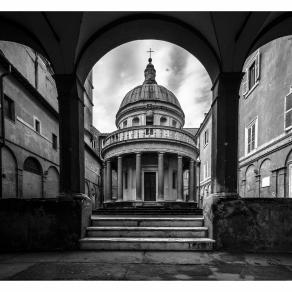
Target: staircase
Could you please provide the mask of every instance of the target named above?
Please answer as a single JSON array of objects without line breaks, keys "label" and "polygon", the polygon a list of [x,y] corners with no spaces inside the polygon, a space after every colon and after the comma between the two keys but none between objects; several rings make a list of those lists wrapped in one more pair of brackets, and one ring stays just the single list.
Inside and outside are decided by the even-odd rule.
[{"label": "staircase", "polygon": [[91,218],[91,226],[87,228],[87,233],[86,237],[80,240],[80,247],[84,250],[157,250],[204,251],[213,249],[214,240],[208,238],[208,228],[204,226],[204,220],[201,209],[178,209],[174,210],[157,208],[150,206],[148,207],[116,209],[107,208],[98,210],[94,212]]}]

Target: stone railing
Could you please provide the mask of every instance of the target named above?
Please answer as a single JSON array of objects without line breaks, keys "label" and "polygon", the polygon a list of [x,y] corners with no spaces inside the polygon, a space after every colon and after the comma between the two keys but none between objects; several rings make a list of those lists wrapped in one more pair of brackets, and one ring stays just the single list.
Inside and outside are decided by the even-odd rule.
[{"label": "stone railing", "polygon": [[183,130],[175,128],[170,127],[154,126],[142,126],[138,127],[133,127],[119,130],[114,132],[107,137],[104,142],[103,149],[109,146],[120,142],[133,140],[140,139],[163,139],[172,140],[183,142],[191,145],[196,147],[195,139],[191,134]]}]

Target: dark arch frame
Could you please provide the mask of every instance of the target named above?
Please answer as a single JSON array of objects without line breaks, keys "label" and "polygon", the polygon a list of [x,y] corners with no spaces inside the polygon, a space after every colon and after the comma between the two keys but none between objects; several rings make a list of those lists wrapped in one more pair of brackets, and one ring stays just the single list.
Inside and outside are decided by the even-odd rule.
[{"label": "dark arch frame", "polygon": [[[34,173],[41,176],[43,175],[43,172],[41,164],[35,157],[29,156],[25,159],[25,160],[23,164],[23,170]],[[31,165],[28,164],[31,163]]]},{"label": "dark arch frame", "polygon": [[82,83],[83,83],[95,63],[108,52],[116,47],[131,41],[147,39],[163,40],[177,45],[183,48],[196,57],[200,61],[207,71],[213,83],[221,70],[221,64],[218,56],[206,38],[197,30],[185,23],[173,17],[160,14],[148,13],[137,13],[135,14],[121,18],[105,26],[90,37],[81,50],[77,59],[75,69]]}]

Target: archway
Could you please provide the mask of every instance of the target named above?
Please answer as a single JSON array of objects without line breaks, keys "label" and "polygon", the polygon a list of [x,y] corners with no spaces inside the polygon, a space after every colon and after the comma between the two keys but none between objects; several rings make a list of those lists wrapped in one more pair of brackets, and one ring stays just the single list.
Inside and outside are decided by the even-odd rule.
[{"label": "archway", "polygon": [[285,167],[286,165],[286,177],[285,175],[286,181],[286,197],[291,198],[292,198],[292,152],[291,150],[286,159]]},{"label": "archway", "polygon": [[17,192],[18,188],[17,187],[17,161],[13,153],[10,149],[6,147],[2,147],[1,149],[2,153],[2,170],[3,168],[2,175],[2,197],[3,199],[8,198],[16,198],[17,196]]},{"label": "archway", "polygon": [[37,198],[42,197],[43,193],[43,187],[42,174],[43,176],[42,168],[39,162],[36,158],[32,157],[28,157],[25,161],[23,167],[23,198]]},{"label": "archway", "polygon": [[55,166],[50,166],[47,171],[45,186],[45,189],[46,197],[51,198],[58,196],[58,195],[60,191],[59,183],[60,185],[59,173]]},{"label": "archway", "polygon": [[261,180],[260,185],[260,197],[274,197],[272,196],[271,187],[271,161],[268,159],[267,159],[263,161],[260,167],[260,176]]},{"label": "archway", "polygon": [[247,197],[256,197],[256,185],[255,170],[255,166],[253,165],[251,165],[247,168],[245,176],[246,181],[245,182],[245,192],[244,196]]}]

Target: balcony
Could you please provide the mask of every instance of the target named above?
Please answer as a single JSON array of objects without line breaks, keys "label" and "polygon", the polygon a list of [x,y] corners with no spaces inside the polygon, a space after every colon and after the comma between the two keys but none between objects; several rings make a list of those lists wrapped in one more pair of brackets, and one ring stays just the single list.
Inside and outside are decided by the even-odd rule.
[{"label": "balcony", "polygon": [[113,146],[117,144],[129,141],[130,142],[134,140],[141,139],[141,141],[149,140],[153,141],[157,140],[169,140],[169,142],[178,142],[188,144],[196,149],[196,143],[194,137],[189,133],[183,130],[171,127],[155,126],[140,126],[138,127],[132,127],[119,130],[114,132],[108,136],[105,140],[103,145],[103,149],[110,147],[108,146]]}]

